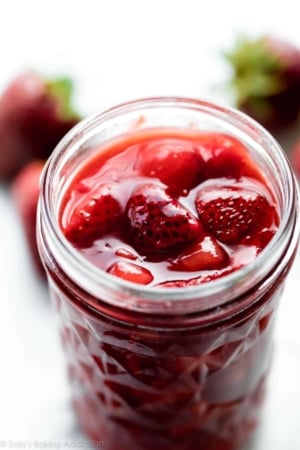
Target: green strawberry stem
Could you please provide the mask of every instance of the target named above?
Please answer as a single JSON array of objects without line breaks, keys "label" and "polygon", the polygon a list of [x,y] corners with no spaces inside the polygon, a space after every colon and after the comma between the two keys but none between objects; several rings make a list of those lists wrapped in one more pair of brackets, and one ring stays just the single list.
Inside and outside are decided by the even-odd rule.
[{"label": "green strawberry stem", "polygon": [[46,91],[48,95],[57,100],[59,106],[58,113],[61,118],[65,120],[79,119],[79,116],[74,107],[72,100],[74,88],[74,83],[70,78],[66,77],[61,77],[54,79],[46,81]]},{"label": "green strawberry stem", "polygon": [[262,37],[255,40],[250,40],[240,36],[237,40],[235,46],[232,51],[223,53],[224,58],[229,62],[233,71],[230,84],[236,95],[237,104],[239,105],[250,98],[265,98],[282,92],[285,88],[285,84],[282,78],[282,74],[284,71],[284,64],[280,59],[279,55],[270,48],[267,37]]}]

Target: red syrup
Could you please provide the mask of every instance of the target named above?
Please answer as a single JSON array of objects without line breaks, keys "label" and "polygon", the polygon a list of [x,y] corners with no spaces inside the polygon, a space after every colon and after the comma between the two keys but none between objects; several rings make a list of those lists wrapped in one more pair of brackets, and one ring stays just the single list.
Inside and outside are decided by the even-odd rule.
[{"label": "red syrup", "polygon": [[90,261],[99,268],[129,281],[152,286],[182,286],[193,285],[215,279],[238,269],[252,261],[267,244],[277,230],[279,221],[276,204],[263,176],[250,157],[247,150],[240,142],[228,135],[213,133],[195,137],[152,131],[150,135],[135,136],[122,142],[118,141],[100,152],[84,165],[68,188],[63,200],[60,219],[61,227],[68,240]]}]

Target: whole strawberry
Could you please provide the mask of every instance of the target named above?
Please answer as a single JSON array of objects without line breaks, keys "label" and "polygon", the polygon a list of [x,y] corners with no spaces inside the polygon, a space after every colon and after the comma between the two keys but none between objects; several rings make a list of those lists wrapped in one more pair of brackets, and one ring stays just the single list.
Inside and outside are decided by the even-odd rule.
[{"label": "whole strawberry", "polygon": [[39,194],[39,185],[41,173],[44,166],[44,162],[35,160],[23,167],[22,169],[13,181],[12,190],[13,199],[19,215],[21,224],[23,228],[28,247],[34,264],[38,272],[43,275],[45,274],[37,248],[36,235],[36,213]]},{"label": "whole strawberry", "polygon": [[66,78],[48,81],[35,72],[28,72],[20,75],[7,86],[0,99],[0,178],[8,179],[14,176],[25,164],[34,159],[47,159],[56,145],[66,132],[78,122],[80,116],[71,108],[72,82]]},{"label": "whole strawberry", "polygon": [[295,122],[299,115],[300,107],[300,49],[281,39],[271,35],[266,35],[254,40],[243,38],[239,39],[231,52],[225,53],[225,57],[233,69],[232,77],[230,82],[235,98],[236,107],[245,112],[251,116],[272,132],[276,132]]}]

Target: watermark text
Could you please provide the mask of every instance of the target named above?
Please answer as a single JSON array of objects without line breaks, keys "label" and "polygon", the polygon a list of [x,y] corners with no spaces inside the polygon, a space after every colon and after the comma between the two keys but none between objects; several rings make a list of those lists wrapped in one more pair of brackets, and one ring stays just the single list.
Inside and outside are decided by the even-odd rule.
[{"label": "watermark text", "polygon": [[0,440],[0,449],[30,449],[49,450],[72,449],[100,449],[104,448],[104,441],[77,440],[63,440],[59,441],[51,440],[47,441],[35,440]]}]

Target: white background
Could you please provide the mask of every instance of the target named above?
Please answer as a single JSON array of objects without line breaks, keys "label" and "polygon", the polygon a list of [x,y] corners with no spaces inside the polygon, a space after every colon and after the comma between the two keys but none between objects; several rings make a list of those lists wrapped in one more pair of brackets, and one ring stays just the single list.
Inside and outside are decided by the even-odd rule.
[{"label": "white background", "polygon": [[[114,0],[56,1],[10,0],[0,2],[0,89],[4,88],[10,79],[23,70],[33,68],[49,75],[70,74],[76,81],[76,104],[84,115],[99,111],[118,102],[142,96],[157,95],[181,95],[199,97],[226,103],[231,99],[219,88],[228,77],[228,68],[221,57],[221,52],[231,47],[237,34],[258,35],[267,32],[274,33],[291,41],[300,46],[300,24],[296,1],[279,2],[258,0],[249,2],[228,0],[192,1],[170,1],[164,0],[138,1]],[[54,448],[81,447],[86,444],[78,429],[69,407],[69,394],[65,377],[63,360],[54,317],[49,302],[46,288],[33,271],[16,213],[12,205],[8,187],[0,186],[0,443],[12,448]],[[299,284],[300,256],[298,256],[287,283],[280,307],[275,336],[275,351],[268,396],[262,426],[254,449],[259,450],[300,450],[300,305]]]}]

